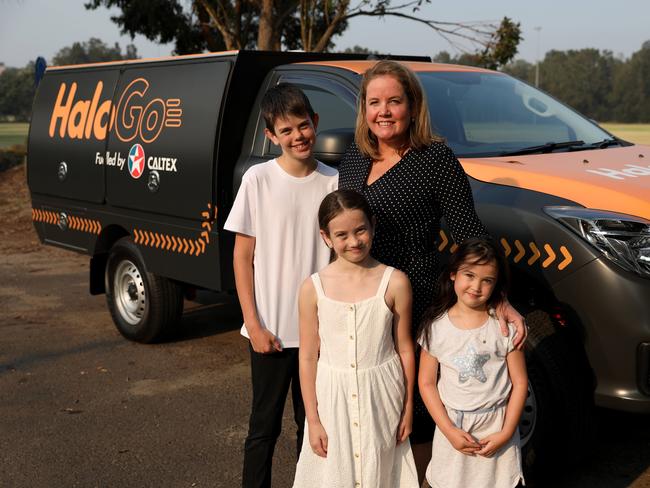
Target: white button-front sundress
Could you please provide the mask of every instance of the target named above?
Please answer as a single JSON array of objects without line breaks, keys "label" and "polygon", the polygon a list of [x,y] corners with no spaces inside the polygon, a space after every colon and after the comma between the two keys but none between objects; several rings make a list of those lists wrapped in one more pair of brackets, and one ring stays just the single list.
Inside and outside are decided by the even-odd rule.
[{"label": "white button-front sundress", "polygon": [[328,437],[328,452],[326,458],[316,456],[309,443],[308,426],[306,422],[304,439],[293,488],[359,488],[418,488],[417,475],[408,439],[397,446],[396,436],[405,397],[405,383],[403,371],[392,337],[393,314],[387,306],[384,297],[393,268],[387,266],[375,296],[355,303],[336,301],[325,296],[319,275],[315,273],[312,278],[317,294],[320,346],[320,354],[317,367],[316,390],[319,417]]}]

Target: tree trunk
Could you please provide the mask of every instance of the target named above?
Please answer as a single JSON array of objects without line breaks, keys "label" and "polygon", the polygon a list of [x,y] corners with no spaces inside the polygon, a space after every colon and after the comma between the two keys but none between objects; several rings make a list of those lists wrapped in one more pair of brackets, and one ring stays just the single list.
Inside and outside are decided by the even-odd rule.
[{"label": "tree trunk", "polygon": [[258,50],[273,50],[274,46],[273,37],[273,0],[262,0],[262,2],[259,20],[259,27],[257,45]]}]

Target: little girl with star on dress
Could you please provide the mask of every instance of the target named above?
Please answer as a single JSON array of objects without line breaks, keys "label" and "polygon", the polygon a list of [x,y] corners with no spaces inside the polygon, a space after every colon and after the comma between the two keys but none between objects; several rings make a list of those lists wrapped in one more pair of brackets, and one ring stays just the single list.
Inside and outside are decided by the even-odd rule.
[{"label": "little girl with star on dress", "polygon": [[527,394],[527,376],[523,352],[513,347],[514,327],[510,326],[510,336],[503,337],[493,311],[507,293],[507,260],[490,240],[469,238],[451,255],[447,271],[441,277],[439,295],[425,316],[418,334],[418,341],[422,347],[419,370],[419,388],[425,404],[437,426],[432,447],[432,458],[426,472],[426,480],[432,488],[469,487],[512,488],[524,482],[519,439],[518,425]]}]

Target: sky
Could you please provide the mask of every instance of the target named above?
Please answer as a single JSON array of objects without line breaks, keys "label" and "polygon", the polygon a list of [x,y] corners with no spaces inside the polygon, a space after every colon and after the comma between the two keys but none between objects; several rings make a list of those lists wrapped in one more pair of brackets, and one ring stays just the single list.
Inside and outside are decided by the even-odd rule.
[{"label": "sky", "polygon": [[[520,23],[524,39],[520,44],[518,57],[533,63],[547,51],[589,48],[606,49],[621,57],[628,57],[640,48],[643,42],[650,39],[650,0],[619,0],[615,8],[610,0],[466,0],[446,1],[432,0],[430,4],[423,6],[417,15],[423,19],[433,19],[443,21],[493,21],[497,24],[505,15]],[[88,11],[82,5],[88,0],[0,0],[0,63],[18,68],[41,55],[49,61],[58,50],[77,41],[86,41],[91,37],[97,37],[112,46],[117,41],[123,49],[129,43],[135,44],[141,57],[155,57],[169,55],[174,45],[159,45],[139,35],[134,39],[120,35],[119,27],[109,20],[112,12],[105,8]],[[459,52],[429,28],[416,22],[392,18],[359,18],[351,20],[345,34],[335,39],[337,51],[358,45],[383,53],[421,55],[433,56],[444,49],[454,55]],[[392,0],[396,5],[400,0]]]}]

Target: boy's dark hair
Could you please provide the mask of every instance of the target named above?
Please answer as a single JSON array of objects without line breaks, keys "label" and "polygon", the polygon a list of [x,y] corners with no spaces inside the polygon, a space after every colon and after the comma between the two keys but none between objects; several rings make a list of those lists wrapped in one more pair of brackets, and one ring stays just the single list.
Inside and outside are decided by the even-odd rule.
[{"label": "boy's dark hair", "polygon": [[274,133],[274,123],[279,118],[285,118],[290,115],[298,117],[308,115],[313,122],[315,113],[308,99],[302,90],[293,84],[287,83],[282,83],[269,89],[265,94],[261,102],[261,112],[264,119],[266,127],[270,132]]},{"label": "boy's dark hair", "polygon": [[419,325],[416,337],[420,338],[425,344],[429,344],[430,332],[432,322],[444,315],[458,300],[454,290],[454,284],[451,278],[451,273],[457,273],[460,267],[465,263],[476,264],[483,264],[495,262],[497,269],[497,277],[495,286],[487,304],[490,309],[495,308],[506,299],[509,286],[509,271],[508,262],[500,247],[488,238],[481,237],[466,239],[450,257],[448,263],[438,281],[437,291],[432,305],[425,312]]},{"label": "boy's dark hair", "polygon": [[331,220],[340,214],[345,210],[361,210],[372,226],[372,211],[367,201],[363,195],[353,190],[347,189],[339,189],[328,194],[321,202],[318,213],[319,228],[324,232],[329,235],[329,231],[328,226]]}]

